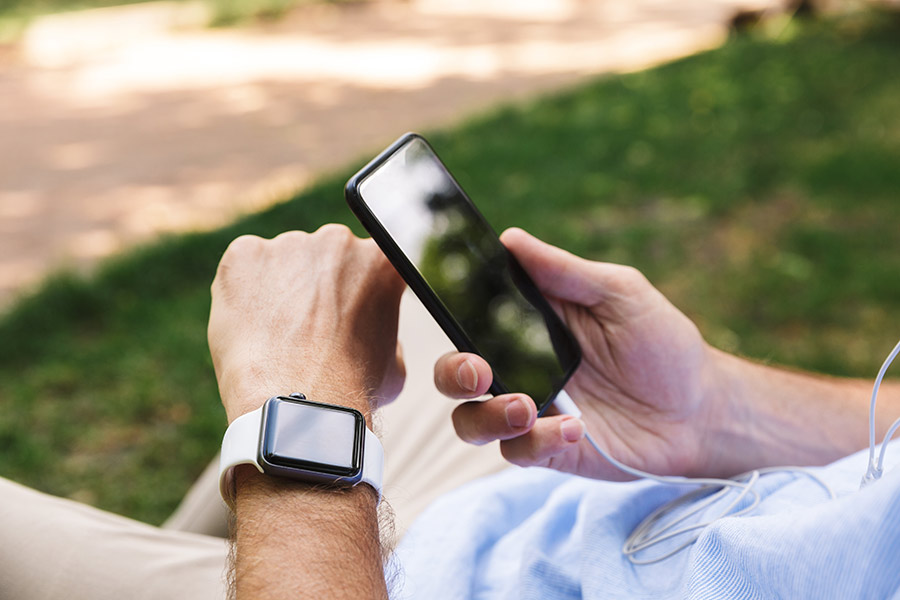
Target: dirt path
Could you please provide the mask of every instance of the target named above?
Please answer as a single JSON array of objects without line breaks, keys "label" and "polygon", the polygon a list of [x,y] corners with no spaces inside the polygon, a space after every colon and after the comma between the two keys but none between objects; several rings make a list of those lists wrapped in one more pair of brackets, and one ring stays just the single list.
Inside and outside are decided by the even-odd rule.
[{"label": "dirt path", "polygon": [[415,0],[302,8],[275,25],[238,30],[171,30],[164,3],[52,17],[34,26],[20,48],[0,52],[0,309],[50,271],[64,265],[81,267],[161,232],[213,227],[281,198],[315,174],[380,148],[401,133],[445,124],[499,101],[542,92],[600,72],[637,69],[721,43],[725,22],[738,6],[774,4],[771,0],[627,0]]}]

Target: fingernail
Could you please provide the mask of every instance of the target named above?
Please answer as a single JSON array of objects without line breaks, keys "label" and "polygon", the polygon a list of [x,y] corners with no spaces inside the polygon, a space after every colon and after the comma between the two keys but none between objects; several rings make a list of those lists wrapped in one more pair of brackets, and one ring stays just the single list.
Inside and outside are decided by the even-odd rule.
[{"label": "fingernail", "polygon": [[469,360],[465,360],[458,368],[457,375],[457,379],[458,383],[463,390],[470,392],[476,392],[478,381],[478,376],[477,371]]},{"label": "fingernail", "polygon": [[584,435],[584,426],[582,420],[575,418],[564,420],[560,425],[562,437],[568,442],[572,443],[581,440]]},{"label": "fingernail", "polygon": [[509,426],[515,428],[521,428],[527,426],[531,417],[530,410],[525,400],[520,397],[508,403],[506,410],[506,418]]}]

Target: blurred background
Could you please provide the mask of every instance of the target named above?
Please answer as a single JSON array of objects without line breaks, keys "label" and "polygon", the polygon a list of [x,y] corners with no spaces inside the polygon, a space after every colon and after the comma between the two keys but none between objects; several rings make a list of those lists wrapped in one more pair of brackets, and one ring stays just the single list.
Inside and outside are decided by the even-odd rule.
[{"label": "blurred background", "polygon": [[373,0],[369,1],[211,0],[118,3],[112,0],[0,0],[0,476],[156,524],[162,522],[219,446],[225,424],[205,340],[209,284],[228,241],[245,232],[271,237],[289,229],[313,230],[332,220],[356,226],[342,196],[343,181],[378,151],[407,130],[422,131],[498,231],[514,224],[589,258],[635,265],[696,322],[712,345],[756,359],[833,374],[872,378],[900,332],[900,77],[900,18],[895,1],[682,0]]}]

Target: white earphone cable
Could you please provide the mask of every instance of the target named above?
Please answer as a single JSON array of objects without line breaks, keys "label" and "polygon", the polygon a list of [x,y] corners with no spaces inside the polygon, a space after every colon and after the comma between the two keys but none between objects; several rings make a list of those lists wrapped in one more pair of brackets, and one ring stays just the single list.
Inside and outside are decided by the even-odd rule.
[{"label": "white earphone cable", "polygon": [[862,478],[861,487],[866,485],[880,478],[883,472],[884,461],[887,445],[900,425],[900,419],[894,422],[889,429],[884,438],[877,463],[875,459],[875,412],[878,392],[886,372],[900,351],[900,342],[898,342],[882,365],[875,380],[871,397],[869,421],[869,455],[866,473]]},{"label": "white earphone cable", "polygon": [[[618,469],[633,476],[669,485],[696,485],[700,487],[661,506],[642,521],[630,534],[623,545],[622,552],[633,564],[640,565],[652,564],[666,559],[691,546],[699,537],[703,529],[723,517],[744,515],[754,510],[762,500],[759,492],[754,488],[761,475],[782,472],[798,473],[809,477],[823,488],[831,499],[837,497],[831,487],[822,479],[806,468],[794,466],[761,468],[729,479],[709,478],[691,478],[680,476],[665,476],[653,474],[628,466],[610,455],[586,431],[585,438],[597,453]],[[717,503],[732,491],[737,492],[732,500],[714,516],[698,523],[676,527]],[[553,403],[559,412],[581,418],[582,413],[566,391],[561,391]],[[681,536],[687,536],[684,542],[660,554],[645,558],[643,552],[663,543]],[[705,496],[703,500],[682,514],[677,514],[678,510]],[[900,427],[900,418],[889,431],[886,440]],[[750,500],[747,505],[735,510],[749,496]],[[890,360],[895,356],[900,348],[899,342]],[[876,391],[884,370],[884,366],[876,385]],[[874,441],[874,420],[871,434]],[[883,462],[884,447],[879,463]]]},{"label": "white earphone cable", "polygon": [[[762,468],[728,479],[664,476],[648,473],[624,464],[611,456],[586,431],[585,438],[598,454],[618,469],[633,476],[669,485],[698,485],[702,487],[676,498],[658,508],[640,523],[627,538],[622,549],[623,554],[634,564],[640,565],[656,563],[672,556],[692,545],[699,537],[704,528],[723,517],[744,515],[755,509],[762,499],[754,487],[761,475],[779,472],[791,472],[803,474],[819,484],[832,500],[837,496],[826,482],[806,468],[793,466]],[[867,469],[862,481],[864,486],[880,478],[883,472],[887,444],[900,427],[900,419],[896,420],[889,428],[883,440],[877,462],[875,456],[875,411],[878,392],[886,372],[900,351],[899,341],[883,363],[875,380],[871,398],[869,421],[869,453]],[[738,493],[716,516],[694,524],[679,526],[717,503],[733,490]],[[581,418],[582,412],[565,391],[561,391],[553,404],[562,413]],[[686,541],[660,554],[647,558],[638,555],[662,543],[686,535]],[[705,498],[683,514],[675,514],[680,509],[701,498]],[[742,508],[735,510],[748,496],[751,502]]]},{"label": "white earphone cable", "polygon": [[[832,500],[837,496],[826,482],[806,468],[793,466],[762,468],[728,479],[663,476],[645,472],[624,464],[610,455],[586,431],[585,438],[597,453],[618,469],[633,476],[669,485],[697,485],[702,487],[676,498],[660,507],[643,520],[630,534],[623,545],[622,552],[634,564],[640,565],[656,563],[676,554],[696,542],[704,528],[723,517],[744,515],[755,509],[762,499],[754,487],[761,475],[780,472],[791,472],[805,475],[821,486]],[[869,455],[867,469],[862,481],[862,487],[878,479],[882,476],[887,445],[900,426],[899,418],[889,428],[883,440],[877,462],[875,456],[875,411],[878,392],[886,372],[900,351],[899,341],[883,363],[875,380],[871,398],[869,421]],[[716,516],[694,524],[679,526],[717,503],[733,490],[738,493]],[[553,403],[561,413],[581,418],[581,411],[565,391],[561,391]],[[664,542],[686,535],[686,541],[661,554],[646,558],[638,555]],[[705,498],[680,516],[677,511],[701,498]],[[751,502],[742,508],[735,510],[748,496]]]}]

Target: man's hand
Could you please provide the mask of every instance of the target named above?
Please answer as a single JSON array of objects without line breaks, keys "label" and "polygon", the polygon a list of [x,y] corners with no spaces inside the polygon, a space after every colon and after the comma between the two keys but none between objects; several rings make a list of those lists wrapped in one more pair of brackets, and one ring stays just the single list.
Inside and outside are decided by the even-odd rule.
[{"label": "man's hand", "polygon": [[368,414],[370,397],[376,406],[393,400],[402,388],[404,373],[396,342],[399,301],[404,284],[372,240],[359,240],[343,225],[326,225],[315,233],[289,232],[270,240],[247,235],[234,240],[222,258],[212,288],[212,305],[207,336],[229,422],[261,405],[270,396],[298,391],[317,401],[349,406]]},{"label": "man's hand", "polygon": [[[597,478],[619,479],[627,477],[599,458],[582,437],[585,424],[594,438],[617,458],[637,468],[661,474],[694,473],[699,456],[707,450],[706,430],[717,418],[709,395],[714,387],[711,352],[693,323],[673,306],[635,268],[591,262],[544,243],[516,228],[504,232],[501,240],[517,258],[573,332],[583,351],[582,365],[565,388],[583,411],[583,422],[563,414],[537,419],[534,402],[520,394],[502,395],[483,402],[465,402],[454,411],[454,424],[461,439],[482,444],[499,438],[503,455],[514,464],[544,466]],[[435,368],[435,382],[442,392],[454,398],[473,398],[485,393],[491,382],[491,369],[483,359],[472,354],[452,353],[441,358]]]},{"label": "man's hand", "polygon": [[[573,332],[583,350],[583,363],[565,388],[583,412],[582,420],[552,413],[538,420],[534,403],[523,394],[507,394],[481,402],[465,402],[454,411],[454,425],[460,438],[478,444],[501,439],[501,452],[510,461],[521,466],[543,466],[591,477],[616,480],[629,478],[600,457],[582,437],[586,427],[598,443],[623,463],[651,473],[693,476],[729,476],[761,467],[790,464],[807,465],[827,463],[865,446],[870,381],[828,378],[756,364],[718,351],[705,343],[695,325],[633,268],[589,261],[544,243],[516,228],[500,236]],[[483,359],[473,354],[449,353],[434,366],[437,389],[454,398],[475,398],[488,392],[492,371]],[[876,421],[877,431],[885,431],[900,408],[900,384],[888,384],[882,388],[882,408]]]}]

